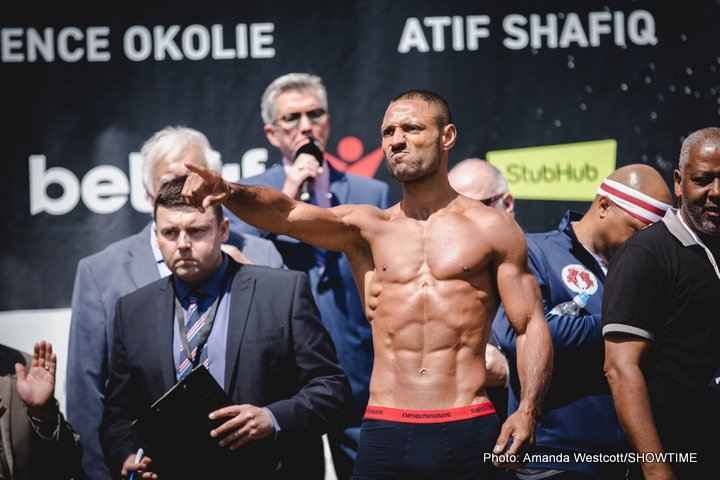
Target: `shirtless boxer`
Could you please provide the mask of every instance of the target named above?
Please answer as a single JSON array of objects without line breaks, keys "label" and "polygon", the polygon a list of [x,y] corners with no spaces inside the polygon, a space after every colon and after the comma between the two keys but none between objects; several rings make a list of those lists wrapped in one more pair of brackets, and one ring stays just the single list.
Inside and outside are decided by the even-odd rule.
[{"label": "shirtless boxer", "polygon": [[[500,462],[527,451],[534,442],[535,421],[550,377],[552,346],[536,281],[527,266],[527,247],[521,230],[510,216],[454,192],[447,179],[448,152],[455,144],[457,134],[446,100],[431,91],[413,90],[400,95],[390,102],[381,125],[382,146],[390,172],[402,183],[403,201],[384,211],[368,205],[344,205],[326,209],[299,202],[269,188],[243,186],[224,182],[219,175],[206,169],[187,166],[197,174],[189,176],[183,194],[187,203],[202,208],[221,202],[248,223],[274,233],[288,235],[321,248],[344,252],[348,258],[372,328],[375,360],[370,386],[370,401],[363,424],[354,478],[482,478],[490,468],[490,453],[504,454]],[[486,374],[484,354],[493,317],[501,300],[517,335],[518,369],[522,387],[520,407],[500,428],[485,390]]]}]

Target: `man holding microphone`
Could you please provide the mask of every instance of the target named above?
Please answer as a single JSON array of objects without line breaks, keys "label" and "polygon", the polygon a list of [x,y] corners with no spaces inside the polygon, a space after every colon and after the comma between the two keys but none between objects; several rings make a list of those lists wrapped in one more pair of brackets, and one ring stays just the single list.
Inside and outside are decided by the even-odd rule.
[{"label": "man holding microphone", "polygon": [[[330,121],[326,89],[318,76],[301,73],[289,73],[276,79],[266,88],[261,101],[261,112],[264,123],[263,129],[268,141],[282,153],[282,161],[259,175],[243,180],[244,184],[267,186],[281,191],[290,197],[326,208],[344,204],[370,204],[382,209],[389,207],[389,187],[381,181],[338,171],[323,158],[330,132]],[[342,253],[323,250],[286,236],[270,234],[248,226],[246,231],[272,240],[283,257],[285,265],[291,269],[306,272],[323,322],[336,346],[339,360],[351,384],[354,401],[352,422],[340,431],[331,432],[328,436],[336,473],[340,480],[348,478],[352,474],[360,427],[360,421],[367,405],[370,378],[373,362],[373,352],[371,328],[365,317],[361,301],[346,256]]]}]

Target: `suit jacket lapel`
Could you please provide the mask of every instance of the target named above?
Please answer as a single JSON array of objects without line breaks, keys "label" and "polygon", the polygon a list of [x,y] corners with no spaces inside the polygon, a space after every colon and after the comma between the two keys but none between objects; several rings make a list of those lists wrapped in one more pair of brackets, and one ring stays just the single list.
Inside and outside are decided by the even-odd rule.
[{"label": "suit jacket lapel", "polygon": [[159,288],[159,293],[156,298],[153,315],[156,326],[156,333],[158,352],[158,356],[162,373],[162,377],[165,383],[164,390],[168,389],[176,383],[175,369],[173,351],[173,332],[175,319],[174,304],[174,289],[171,282],[172,275],[163,282]]},{"label": "suit jacket lapel", "polygon": [[[231,293],[231,304],[229,308],[228,329],[227,333],[226,352],[225,380],[226,390],[232,397],[235,387],[235,382],[239,367],[239,356],[241,345],[248,319],[250,307],[254,293],[255,285],[255,280],[247,275],[241,266],[235,264],[234,266],[237,270],[232,284]],[[236,263],[232,261],[231,266]]]}]

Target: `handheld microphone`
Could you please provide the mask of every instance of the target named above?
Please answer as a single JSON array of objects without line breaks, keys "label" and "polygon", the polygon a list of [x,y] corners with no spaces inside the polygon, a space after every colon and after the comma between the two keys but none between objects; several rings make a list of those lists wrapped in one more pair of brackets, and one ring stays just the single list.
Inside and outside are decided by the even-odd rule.
[{"label": "handheld microphone", "polygon": [[[300,147],[294,154],[294,161],[301,154],[309,154],[316,158],[319,163],[322,164],[324,156],[323,152],[316,140],[311,139],[311,141]],[[306,202],[310,202],[313,190],[314,178],[308,177],[302,182],[300,189],[300,200]]]}]

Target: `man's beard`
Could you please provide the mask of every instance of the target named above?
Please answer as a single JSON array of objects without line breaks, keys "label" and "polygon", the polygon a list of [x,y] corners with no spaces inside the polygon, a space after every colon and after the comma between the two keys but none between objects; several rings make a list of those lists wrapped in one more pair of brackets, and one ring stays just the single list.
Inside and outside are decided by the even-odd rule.
[{"label": "man's beard", "polygon": [[703,213],[703,208],[690,203],[686,198],[683,198],[682,206],[681,206],[685,219],[689,221],[694,230],[703,235],[718,237],[720,237],[720,218],[715,223]]}]

